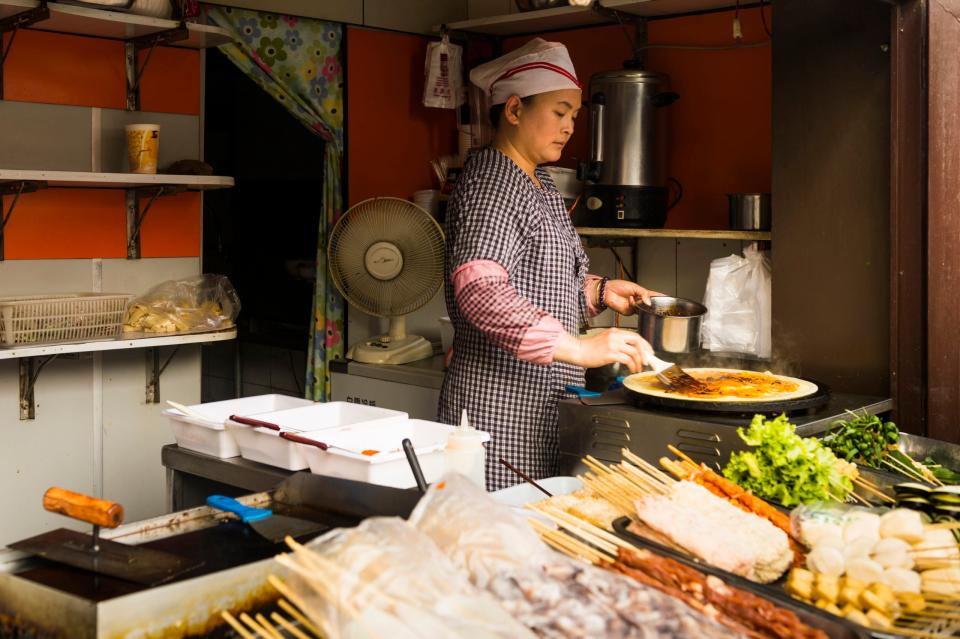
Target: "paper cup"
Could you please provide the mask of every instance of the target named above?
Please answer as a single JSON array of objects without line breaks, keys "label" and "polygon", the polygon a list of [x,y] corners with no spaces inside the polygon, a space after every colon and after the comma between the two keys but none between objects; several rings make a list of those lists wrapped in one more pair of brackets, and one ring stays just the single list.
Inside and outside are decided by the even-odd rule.
[{"label": "paper cup", "polygon": [[159,142],[159,124],[132,124],[125,127],[129,162],[130,172],[142,174],[156,174]]}]

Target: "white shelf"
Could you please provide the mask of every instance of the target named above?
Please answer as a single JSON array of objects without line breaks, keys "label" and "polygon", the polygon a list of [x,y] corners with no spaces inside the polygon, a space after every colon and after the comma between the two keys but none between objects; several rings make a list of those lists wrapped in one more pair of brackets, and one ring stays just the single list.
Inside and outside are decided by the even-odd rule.
[{"label": "white shelf", "polygon": [[[86,36],[126,40],[179,27],[178,21],[105,10],[49,2],[50,17],[29,27],[34,29]],[[215,26],[187,23],[189,34],[187,39],[170,43],[166,46],[195,49],[207,48],[231,42],[232,38],[227,30]],[[0,0],[0,19],[40,6],[38,0]]]},{"label": "white shelf", "polygon": [[236,328],[214,332],[156,336],[147,337],[148,333],[126,333],[123,338],[78,343],[0,348],[0,360],[74,353],[157,347],[173,345],[205,343],[234,340],[238,334]]},{"label": "white shelf", "polygon": [[653,229],[610,228],[590,227],[576,227],[577,233],[584,237],[652,238],[703,239],[721,239],[755,241],[769,241],[773,237],[770,231],[710,230]]},{"label": "white shelf", "polygon": [[[570,6],[562,6],[553,8],[488,17],[450,23],[446,25],[447,29],[498,36],[504,36],[534,33],[564,29],[617,23],[614,19],[605,17],[592,11],[590,7]],[[600,4],[605,8],[643,17],[652,17],[673,15],[729,8],[735,5],[734,0],[601,0]],[[438,25],[435,30],[441,30]]]},{"label": "white shelf", "polygon": [[57,171],[0,169],[0,183],[20,181],[45,181],[49,187],[60,187],[131,188],[157,186],[184,186],[191,190],[207,190],[234,187],[234,178],[226,176],[206,176],[162,174],[104,173]]}]

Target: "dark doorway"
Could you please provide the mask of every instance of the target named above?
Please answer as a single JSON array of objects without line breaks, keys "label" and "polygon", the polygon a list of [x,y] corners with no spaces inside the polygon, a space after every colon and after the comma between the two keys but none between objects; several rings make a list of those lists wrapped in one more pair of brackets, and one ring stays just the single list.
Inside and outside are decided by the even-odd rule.
[{"label": "dark doorway", "polygon": [[300,124],[278,103],[217,50],[206,53],[204,137],[205,161],[212,165],[216,174],[235,176],[235,188],[205,193],[202,255],[204,272],[227,274],[241,298],[237,343],[217,343],[203,349],[202,402],[275,392],[302,396],[309,328],[311,323],[317,234],[320,217],[323,179],[323,141]]}]

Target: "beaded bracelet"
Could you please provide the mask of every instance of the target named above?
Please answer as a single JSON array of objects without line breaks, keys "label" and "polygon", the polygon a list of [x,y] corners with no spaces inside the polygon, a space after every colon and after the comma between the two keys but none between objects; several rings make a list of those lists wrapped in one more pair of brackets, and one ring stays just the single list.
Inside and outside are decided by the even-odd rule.
[{"label": "beaded bracelet", "polygon": [[598,289],[597,309],[600,311],[606,310],[608,308],[605,302],[605,290],[609,277],[603,277],[600,282]]}]

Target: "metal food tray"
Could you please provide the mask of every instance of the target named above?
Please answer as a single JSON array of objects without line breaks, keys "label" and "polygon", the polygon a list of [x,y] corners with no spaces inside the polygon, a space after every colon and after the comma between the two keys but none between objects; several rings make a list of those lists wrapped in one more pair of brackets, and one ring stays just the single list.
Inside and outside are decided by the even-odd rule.
[{"label": "metal food tray", "polygon": [[928,456],[938,463],[956,472],[960,472],[960,445],[952,443],[901,432],[898,446],[901,451],[919,461]]},{"label": "metal food tray", "polygon": [[687,566],[721,579],[727,584],[763,597],[794,613],[805,623],[812,627],[822,630],[832,639],[867,639],[875,636],[870,630],[791,597],[783,588],[785,581],[783,577],[772,584],[762,584],[756,583],[722,569],[712,566],[690,555],[629,531],[627,527],[631,521],[628,517],[620,517],[612,523],[615,534],[641,548],[652,551],[675,560]]}]

